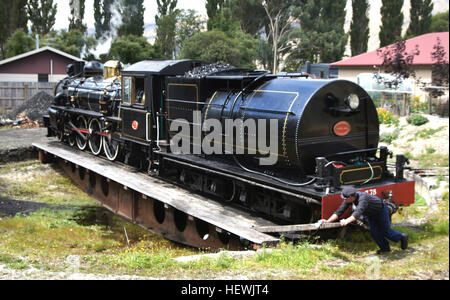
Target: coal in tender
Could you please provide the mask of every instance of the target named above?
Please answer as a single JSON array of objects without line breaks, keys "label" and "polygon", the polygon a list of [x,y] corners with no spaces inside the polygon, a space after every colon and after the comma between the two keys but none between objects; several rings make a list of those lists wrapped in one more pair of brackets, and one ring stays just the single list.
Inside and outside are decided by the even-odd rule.
[{"label": "coal in tender", "polygon": [[43,115],[47,114],[48,109],[51,105],[54,98],[45,92],[39,92],[24,103],[13,109],[6,115],[6,118],[16,120],[18,116],[25,117],[33,121],[37,121],[42,122]]},{"label": "coal in tender", "polygon": [[231,66],[231,65],[219,62],[217,63],[211,64],[198,67],[197,67],[190,71],[186,73],[185,72],[185,77],[190,78],[202,78],[207,76],[210,75],[224,71],[230,70],[231,69],[235,69],[235,67]]}]

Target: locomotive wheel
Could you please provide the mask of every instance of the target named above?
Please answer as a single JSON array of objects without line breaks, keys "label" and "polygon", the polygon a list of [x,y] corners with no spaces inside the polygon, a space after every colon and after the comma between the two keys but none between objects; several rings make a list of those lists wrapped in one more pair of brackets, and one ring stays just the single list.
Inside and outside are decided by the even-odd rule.
[{"label": "locomotive wheel", "polygon": [[63,142],[64,140],[64,131],[63,129],[59,129],[57,132],[57,138],[59,142]]},{"label": "locomotive wheel", "polygon": [[91,151],[94,155],[98,155],[101,153],[102,147],[102,146],[103,137],[97,133],[101,133],[101,125],[99,120],[97,119],[92,119],[89,124],[89,134],[90,132],[89,145]]},{"label": "locomotive wheel", "polygon": [[76,143],[76,137],[72,134],[71,133],[68,137],[68,142],[71,147],[74,147]]},{"label": "locomotive wheel", "polygon": [[[83,116],[78,116],[78,118],[76,120],[76,125],[80,131],[81,130],[88,132],[87,131],[87,121],[85,117]],[[86,140],[81,138],[77,133],[75,139],[78,147],[82,151],[86,149],[87,145],[87,134],[82,133],[86,138]]]},{"label": "locomotive wheel", "polygon": [[111,161],[115,161],[117,158],[120,150],[120,146],[118,142],[114,140],[110,137],[104,137],[106,136],[102,137],[103,141],[103,146],[104,152],[107,158]]}]

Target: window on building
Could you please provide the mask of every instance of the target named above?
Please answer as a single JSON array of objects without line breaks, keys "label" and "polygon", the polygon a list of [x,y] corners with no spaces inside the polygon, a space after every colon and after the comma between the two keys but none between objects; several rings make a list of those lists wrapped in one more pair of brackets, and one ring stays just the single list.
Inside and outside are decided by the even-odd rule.
[{"label": "window on building", "polygon": [[49,82],[49,75],[47,74],[38,74],[38,82]]}]

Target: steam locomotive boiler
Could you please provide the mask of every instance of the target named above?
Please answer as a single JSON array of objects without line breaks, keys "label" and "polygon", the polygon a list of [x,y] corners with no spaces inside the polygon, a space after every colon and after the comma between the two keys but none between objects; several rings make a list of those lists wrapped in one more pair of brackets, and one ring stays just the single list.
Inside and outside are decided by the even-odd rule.
[{"label": "steam locomotive boiler", "polygon": [[397,155],[397,172],[393,175],[387,168],[387,158],[392,155],[386,147],[379,147],[379,125],[377,111],[369,95],[358,84],[343,80],[324,81],[308,79],[302,74],[271,74],[265,71],[237,68],[193,60],[175,61],[142,61],[120,71],[120,79],[109,80],[81,77],[68,79],[62,92],[57,94],[46,121],[49,133],[83,151],[88,147],[95,156],[103,152],[110,161],[119,160],[136,166],[148,173],[219,201],[251,211],[283,224],[305,224],[329,217],[341,203],[340,192],[343,186],[352,185],[358,189],[378,196],[391,199],[401,206],[414,203],[414,182],[404,179],[403,168],[407,159],[402,155]]}]

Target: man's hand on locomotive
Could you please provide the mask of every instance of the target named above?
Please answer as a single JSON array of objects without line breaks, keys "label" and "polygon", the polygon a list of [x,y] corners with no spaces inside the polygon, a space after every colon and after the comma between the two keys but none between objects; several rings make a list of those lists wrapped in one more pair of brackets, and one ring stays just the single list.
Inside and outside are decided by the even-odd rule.
[{"label": "man's hand on locomotive", "polygon": [[[350,218],[340,220],[340,225],[344,227],[351,223],[355,222],[356,220],[357,219],[353,216],[349,217]],[[336,221],[339,217],[337,215],[333,214],[334,215],[327,220],[324,219],[319,221],[320,224],[325,223],[332,223]]]},{"label": "man's hand on locomotive", "polygon": [[350,217],[346,219],[340,220],[341,227],[342,226],[344,227],[351,223],[355,222],[356,220],[357,219],[353,216]]}]

